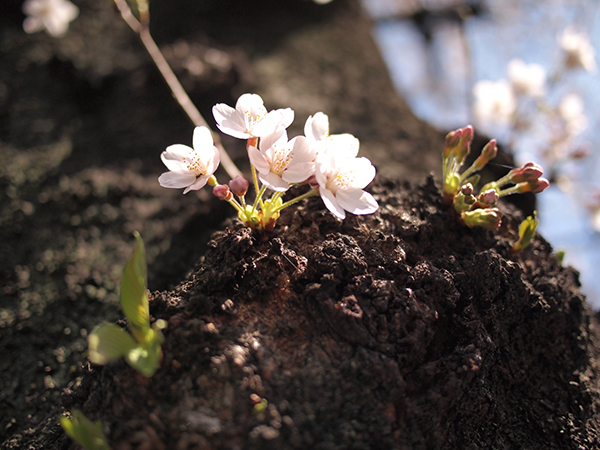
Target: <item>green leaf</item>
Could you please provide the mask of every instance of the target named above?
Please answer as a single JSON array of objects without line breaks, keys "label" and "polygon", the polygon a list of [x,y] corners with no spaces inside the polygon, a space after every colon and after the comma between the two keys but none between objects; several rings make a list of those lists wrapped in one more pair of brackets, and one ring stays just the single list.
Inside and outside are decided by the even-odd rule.
[{"label": "green leaf", "polygon": [[159,325],[148,330],[149,343],[148,341],[146,345],[132,348],[126,356],[126,361],[135,369],[145,376],[150,377],[159,369],[162,356],[161,344],[164,341],[164,337],[160,329],[163,325]]},{"label": "green leaf", "polygon": [[136,343],[130,334],[115,324],[109,323],[103,323],[95,328],[90,335],[88,339],[88,356],[91,362],[102,365],[118,359],[127,355],[132,349],[136,347]]},{"label": "green leaf", "polygon": [[121,290],[120,294],[121,306],[125,315],[128,319],[131,326],[137,328],[143,332],[150,327],[149,322],[149,307],[147,289],[147,271],[145,250],[141,235],[136,231],[134,234],[136,241],[134,250],[125,267],[121,283]]},{"label": "green leaf", "polygon": [[159,369],[162,356],[162,352],[160,346],[154,348],[146,349],[140,346],[131,350],[126,357],[127,362],[135,369],[141,373],[144,377],[150,377]]},{"label": "green leaf", "polygon": [[86,450],[110,450],[108,443],[103,431],[101,423],[98,421],[94,423],[88,419],[78,410],[72,411],[72,420],[64,416],[60,417],[60,423],[64,431],[74,440]]}]

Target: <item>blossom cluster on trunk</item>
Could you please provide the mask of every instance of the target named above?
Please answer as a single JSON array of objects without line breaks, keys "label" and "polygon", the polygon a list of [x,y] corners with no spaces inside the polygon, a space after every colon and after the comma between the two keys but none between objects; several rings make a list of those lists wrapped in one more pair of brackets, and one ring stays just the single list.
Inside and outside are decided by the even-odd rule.
[{"label": "blossom cluster on trunk", "polygon": [[[367,158],[358,156],[359,140],[350,134],[329,134],[329,117],[320,111],[307,119],[304,128],[304,134],[290,139],[287,130],[294,119],[294,111],[290,108],[267,111],[261,97],[255,94],[244,94],[238,99],[235,108],[225,104],[216,104],[213,108],[213,116],[220,131],[233,137],[247,141],[247,152],[251,167],[256,196],[253,204],[246,204],[245,197],[247,186],[238,176],[225,185],[219,184],[214,174],[219,164],[220,157],[209,129],[205,127],[197,127],[194,132],[193,147],[177,144],[168,147],[161,155],[162,160],[169,170],[159,177],[160,186],[171,188],[185,188],[184,193],[200,189],[208,184],[214,187],[214,195],[231,203],[238,212],[238,217],[247,225],[258,230],[273,228],[282,208],[313,195],[320,195],[326,207],[338,218],[344,219],[347,212],[358,215],[374,213],[379,205],[372,195],[363,189],[375,178],[376,170]],[[310,189],[305,193],[284,203],[282,197],[292,186],[305,185]],[[266,189],[273,192],[271,198],[263,200]]]}]

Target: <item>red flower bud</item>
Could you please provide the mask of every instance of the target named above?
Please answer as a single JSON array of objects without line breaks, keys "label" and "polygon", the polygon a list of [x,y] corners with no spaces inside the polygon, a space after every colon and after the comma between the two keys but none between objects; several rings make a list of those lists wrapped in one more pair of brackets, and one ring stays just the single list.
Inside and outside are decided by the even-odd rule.
[{"label": "red flower bud", "polygon": [[522,166],[522,167],[511,170],[509,174],[511,181],[515,183],[528,182],[534,181],[538,179],[543,175],[543,171],[542,167],[533,162],[529,162]]},{"label": "red flower bud", "polygon": [[247,191],[249,186],[249,182],[244,178],[240,176],[237,176],[229,182],[229,186],[232,192],[236,195],[240,197],[245,195]]},{"label": "red flower bud", "polygon": [[222,200],[229,201],[233,196],[228,185],[218,185],[213,188],[213,194],[218,198]]}]

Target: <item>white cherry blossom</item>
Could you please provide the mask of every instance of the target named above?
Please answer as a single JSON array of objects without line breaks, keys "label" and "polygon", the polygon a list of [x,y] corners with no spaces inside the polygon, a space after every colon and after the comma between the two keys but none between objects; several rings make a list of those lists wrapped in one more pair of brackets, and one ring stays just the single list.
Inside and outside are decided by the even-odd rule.
[{"label": "white cherry blossom", "polygon": [[577,136],[588,127],[588,120],[585,114],[585,108],[583,100],[580,96],[574,93],[566,95],[561,101],[558,108],[559,115],[561,116],[565,123],[567,131],[570,136]]},{"label": "white cherry blossom", "polygon": [[350,158],[356,157],[359,150],[359,140],[351,134],[344,134],[330,135],[329,130],[329,123],[328,116],[321,112],[317,112],[314,116],[309,116],[305,124],[304,133],[307,138],[316,150],[317,154],[324,153],[339,153],[338,157],[344,156]]},{"label": "white cherry blossom", "polygon": [[378,204],[371,194],[363,190],[373,179],[376,172],[374,167],[368,159],[363,157],[348,158],[336,156],[332,154],[323,154],[317,158],[315,175],[319,188],[319,193],[324,203],[329,210],[340,219],[345,219],[346,211],[359,215],[370,214],[378,210]]},{"label": "white cherry blossom", "polygon": [[590,73],[595,73],[597,68],[595,58],[595,51],[586,33],[578,33],[571,28],[566,28],[560,36],[559,39],[560,44],[566,54],[565,59],[565,65],[569,68],[577,68],[581,67]]},{"label": "white cherry blossom", "polygon": [[484,80],[477,82],[473,89],[475,99],[474,112],[477,119],[487,124],[492,124],[507,125],[511,123],[516,110],[516,99],[514,93],[507,79],[503,79],[496,82],[488,80]]},{"label": "white cherry blossom", "polygon": [[288,136],[285,128],[278,131],[267,135],[261,138],[258,149],[253,146],[249,147],[248,154],[251,164],[256,168],[260,181],[270,189],[282,192],[287,190],[290,184],[304,182],[314,174],[316,152],[305,136],[298,136],[288,141]]},{"label": "white cherry blossom", "polygon": [[71,22],[79,15],[79,9],[74,4],[67,0],[26,0],[22,7],[23,13],[28,16],[23,23],[23,28],[26,33],[33,33],[41,31],[45,29],[47,33],[54,37],[61,37],[65,35]]},{"label": "white cherry blossom", "polygon": [[180,144],[170,145],[161,155],[161,159],[169,171],[162,174],[158,179],[160,186],[168,188],[185,188],[184,194],[192,190],[198,190],[205,186],[218,167],[220,160],[219,150],[214,145],[212,135],[210,131],[207,127],[196,127],[193,134],[193,148]]},{"label": "white cherry blossom", "polygon": [[212,110],[218,128],[224,133],[239,139],[249,139],[255,137],[261,137],[274,132],[279,128],[287,128],[292,122],[294,118],[294,114],[293,110],[289,108],[276,110],[267,112],[262,99],[258,94],[244,94],[237,100],[235,108],[222,103],[215,105]]},{"label": "white cherry blossom", "polygon": [[544,95],[546,87],[546,72],[543,66],[536,64],[527,64],[523,61],[519,59],[514,59],[509,62],[507,71],[509,79],[514,90],[518,94],[540,97]]}]

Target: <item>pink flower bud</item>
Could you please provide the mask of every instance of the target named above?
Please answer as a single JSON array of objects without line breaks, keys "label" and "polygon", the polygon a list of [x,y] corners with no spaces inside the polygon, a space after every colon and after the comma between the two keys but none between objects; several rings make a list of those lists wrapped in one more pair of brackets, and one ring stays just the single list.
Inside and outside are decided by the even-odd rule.
[{"label": "pink flower bud", "polygon": [[479,194],[479,198],[478,199],[481,203],[485,203],[487,205],[495,205],[498,200],[500,197],[497,192],[496,189],[488,189],[488,190]]},{"label": "pink flower bud", "polygon": [[497,153],[497,143],[495,139],[492,139],[484,148],[480,156],[476,160],[472,165],[478,170],[484,167],[488,162],[496,157]]},{"label": "pink flower bud", "polygon": [[531,192],[536,193],[540,193],[550,186],[550,184],[548,180],[544,178],[540,178],[536,180],[527,183],[530,185],[531,191]]},{"label": "pink flower bud", "polygon": [[213,194],[218,198],[222,200],[229,201],[233,196],[228,185],[216,185],[213,189]]},{"label": "pink flower bud", "polygon": [[542,167],[533,162],[529,162],[519,168],[514,169],[509,172],[510,180],[515,183],[528,182],[534,181],[538,179],[543,175],[543,171]]},{"label": "pink flower bud", "polygon": [[249,182],[244,178],[240,176],[237,176],[229,182],[229,186],[232,192],[239,197],[244,196],[247,191],[249,186]]},{"label": "pink flower bud", "polygon": [[463,163],[466,157],[470,151],[470,146],[474,136],[474,131],[473,126],[469,125],[461,129],[461,137],[459,145],[456,151],[457,161],[461,164]]},{"label": "pink flower bud", "polygon": [[522,193],[529,192],[536,193],[540,193],[550,186],[549,181],[544,178],[540,178],[532,181],[528,181],[517,184],[518,192]]}]

